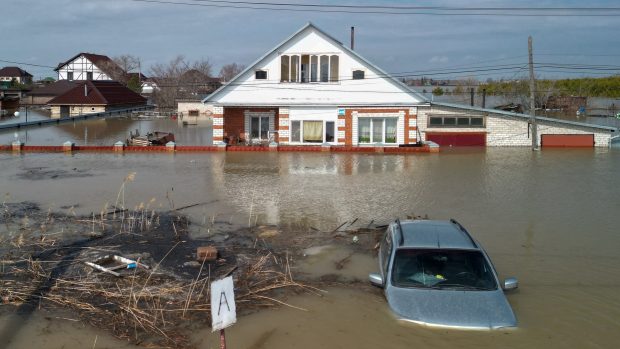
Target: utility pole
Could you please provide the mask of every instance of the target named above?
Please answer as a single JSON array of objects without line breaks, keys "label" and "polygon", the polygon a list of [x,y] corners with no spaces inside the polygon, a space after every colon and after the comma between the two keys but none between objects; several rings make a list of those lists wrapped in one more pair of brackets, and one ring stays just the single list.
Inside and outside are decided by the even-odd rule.
[{"label": "utility pole", "polygon": [[529,83],[530,91],[530,122],[532,141],[532,150],[538,150],[538,143],[537,126],[535,114],[535,82],[533,60],[532,38],[530,35],[528,38],[529,71],[529,75],[530,79]]}]

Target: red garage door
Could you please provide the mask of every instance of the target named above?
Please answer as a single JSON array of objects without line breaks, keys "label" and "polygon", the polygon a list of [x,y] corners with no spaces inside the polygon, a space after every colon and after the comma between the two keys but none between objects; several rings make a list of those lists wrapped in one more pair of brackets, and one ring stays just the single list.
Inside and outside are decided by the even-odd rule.
[{"label": "red garage door", "polygon": [[435,142],[441,146],[486,146],[486,133],[472,132],[438,132],[432,133],[426,132],[426,140]]},{"label": "red garage door", "polygon": [[544,147],[594,147],[594,134],[576,134],[568,135],[546,134],[542,134],[541,137],[541,146]]}]

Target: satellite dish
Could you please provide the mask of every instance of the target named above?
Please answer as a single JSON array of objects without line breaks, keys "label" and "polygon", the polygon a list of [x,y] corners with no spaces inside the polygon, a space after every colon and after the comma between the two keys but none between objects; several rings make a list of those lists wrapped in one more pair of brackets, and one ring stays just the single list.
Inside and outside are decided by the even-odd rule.
[{"label": "satellite dish", "polygon": [[14,111],[14,116],[17,117],[19,117],[20,114],[17,110],[15,113]]},{"label": "satellite dish", "polygon": [[208,116],[212,116],[213,114],[213,112],[209,110],[207,110],[206,112],[205,110],[205,115]]}]

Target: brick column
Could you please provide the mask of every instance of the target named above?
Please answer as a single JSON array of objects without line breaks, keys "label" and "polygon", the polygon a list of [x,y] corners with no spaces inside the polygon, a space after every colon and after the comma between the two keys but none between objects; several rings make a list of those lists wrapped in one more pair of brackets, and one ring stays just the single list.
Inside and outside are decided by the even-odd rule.
[{"label": "brick column", "polygon": [[[345,112],[344,115],[340,115],[340,111],[339,113],[337,123],[337,142],[340,144],[350,145],[351,144],[347,144],[347,137],[346,133],[347,121],[347,111],[345,108]],[[343,108],[338,108],[341,109]],[[349,117],[350,119],[350,114]]]},{"label": "brick column", "polygon": [[278,125],[277,123],[278,139],[279,143],[290,143],[290,125],[289,112],[289,108],[284,107],[280,107],[278,111]]},{"label": "brick column", "polygon": [[354,110],[350,109],[346,109],[344,118],[344,125],[341,129],[340,124],[340,118],[343,116],[339,116],[339,139],[340,137],[340,131],[344,132],[344,140],[345,146],[353,146],[353,116]]},{"label": "brick column", "polygon": [[213,133],[212,135],[213,143],[216,144],[223,142],[224,132],[224,108],[220,106],[213,106]]},{"label": "brick column", "polygon": [[405,144],[413,144],[418,141],[417,136],[417,107],[412,107],[405,115]]}]

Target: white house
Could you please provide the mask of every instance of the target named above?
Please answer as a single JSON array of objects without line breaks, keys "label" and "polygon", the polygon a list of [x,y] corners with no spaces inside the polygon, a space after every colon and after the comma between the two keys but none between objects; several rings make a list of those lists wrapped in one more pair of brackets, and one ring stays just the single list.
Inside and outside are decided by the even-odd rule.
[{"label": "white house", "polygon": [[114,61],[107,56],[89,53],[79,53],[68,60],[59,64],[55,70],[58,74],[58,80],[93,80],[97,81],[106,80],[114,80],[113,76],[120,74],[125,74],[122,68],[117,65]]},{"label": "white house", "polygon": [[[213,143],[225,142],[274,140],[281,144],[302,145],[328,144],[336,146],[404,146],[428,140],[436,141],[441,145],[531,145],[528,120],[525,115],[470,107],[433,103],[365,59],[357,53],[309,22],[303,27],[249,66],[234,78],[203,100],[207,108],[213,112]],[[540,142],[556,145],[573,145],[578,137],[580,146],[607,146],[616,132],[613,128],[542,118],[538,118],[541,125]],[[581,135],[567,139],[564,134]]]}]

